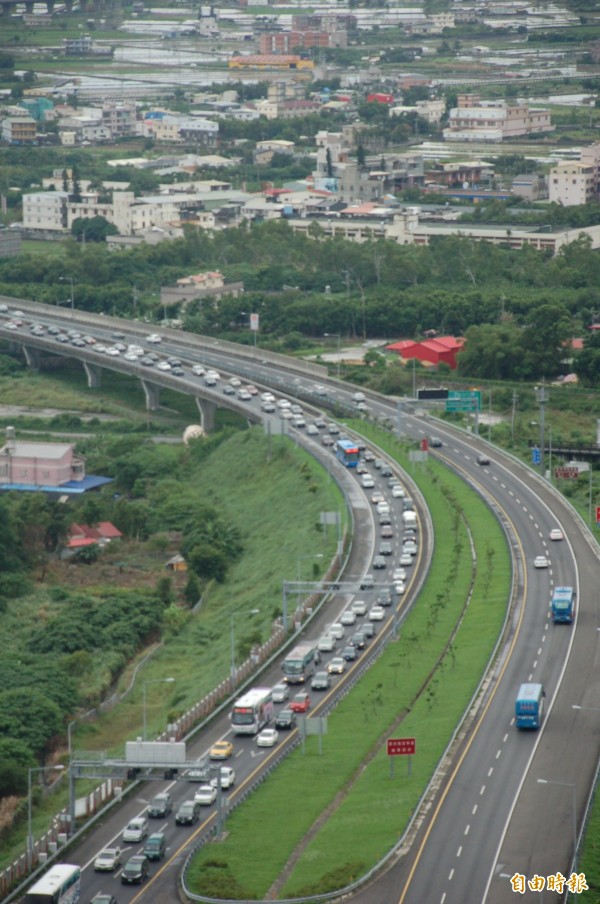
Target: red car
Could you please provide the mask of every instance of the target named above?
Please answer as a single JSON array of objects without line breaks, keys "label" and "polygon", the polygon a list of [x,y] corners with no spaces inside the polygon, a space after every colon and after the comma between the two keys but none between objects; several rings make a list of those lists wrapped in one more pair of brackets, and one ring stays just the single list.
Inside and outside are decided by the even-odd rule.
[{"label": "red car", "polygon": [[296,694],[289,705],[289,708],[296,713],[302,713],[307,712],[310,707],[310,698],[308,693],[304,692]]}]

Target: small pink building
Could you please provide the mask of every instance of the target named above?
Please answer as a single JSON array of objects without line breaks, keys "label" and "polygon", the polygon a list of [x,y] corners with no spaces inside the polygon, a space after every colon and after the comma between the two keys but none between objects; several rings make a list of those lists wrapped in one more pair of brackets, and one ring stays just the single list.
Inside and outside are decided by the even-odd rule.
[{"label": "small pink building", "polygon": [[85,459],[81,456],[76,455],[72,444],[60,443],[19,441],[9,438],[0,451],[0,487],[8,485],[37,488],[58,487],[71,481],[82,481],[85,477]]}]

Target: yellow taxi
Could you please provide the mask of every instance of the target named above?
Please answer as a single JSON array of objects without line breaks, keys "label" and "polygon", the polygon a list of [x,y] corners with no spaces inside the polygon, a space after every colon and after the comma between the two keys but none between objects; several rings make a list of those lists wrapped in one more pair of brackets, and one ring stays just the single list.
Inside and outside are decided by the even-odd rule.
[{"label": "yellow taxi", "polygon": [[211,760],[227,760],[233,753],[233,744],[227,740],[223,739],[216,742],[211,748],[209,752],[209,756]]}]

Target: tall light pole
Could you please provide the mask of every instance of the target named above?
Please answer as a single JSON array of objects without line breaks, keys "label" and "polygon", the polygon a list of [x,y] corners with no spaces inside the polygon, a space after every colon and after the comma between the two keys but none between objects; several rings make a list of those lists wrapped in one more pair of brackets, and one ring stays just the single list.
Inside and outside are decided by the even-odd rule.
[{"label": "tall light pole", "polygon": [[338,333],[334,334],[325,332],[323,337],[333,338],[337,338],[337,376],[339,380],[340,374],[340,368],[341,346],[341,335]]},{"label": "tall light pole", "polygon": [[254,609],[250,610],[246,613],[235,612],[231,614],[231,633],[230,637],[231,647],[231,678],[233,686],[235,688],[237,673],[235,659],[235,619],[237,615],[244,614],[249,616],[259,614],[261,609]]},{"label": "tall light pole", "polygon": [[572,817],[573,847],[572,872],[576,872],[577,846],[577,823],[576,800],[576,783],[555,781],[538,778],[537,781],[539,784],[560,786],[570,788],[572,795]]},{"label": "tall light pole", "polygon": [[72,726],[76,725],[78,720],[74,720],[69,722],[67,728],[68,752],[69,763],[72,757],[72,735],[71,730]]},{"label": "tall light pole", "polygon": [[311,559],[319,559],[324,557],[323,552],[318,554],[297,556],[297,581],[300,582],[301,580],[301,561]]},{"label": "tall light pole", "polygon": [[540,467],[542,477],[545,478],[545,405],[550,399],[543,380],[541,386],[536,386],[535,388],[536,398],[540,406]]},{"label": "tall light pole", "polygon": [[33,850],[32,810],[32,774],[55,770],[64,770],[64,765],[59,764],[43,767],[32,767],[28,769],[28,799],[27,822],[27,866],[30,871],[32,866]]},{"label": "tall light pole", "polygon": [[142,740],[146,742],[147,726],[147,713],[146,708],[147,700],[146,689],[148,684],[169,683],[175,682],[174,676],[161,679],[151,679],[143,681],[143,727]]},{"label": "tall light pole", "polygon": [[74,284],[73,277],[69,276],[64,276],[59,278],[59,281],[63,282],[68,281],[70,284],[70,297],[71,309],[74,310]]}]

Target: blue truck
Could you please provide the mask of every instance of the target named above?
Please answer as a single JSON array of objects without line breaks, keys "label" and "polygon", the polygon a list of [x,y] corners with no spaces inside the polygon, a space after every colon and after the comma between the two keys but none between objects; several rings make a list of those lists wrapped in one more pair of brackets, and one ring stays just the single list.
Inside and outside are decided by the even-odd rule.
[{"label": "blue truck", "polygon": [[543,716],[545,692],[542,684],[538,683],[523,683],[520,687],[515,703],[515,724],[518,729],[531,729],[536,730],[540,727]]},{"label": "blue truck", "polygon": [[552,620],[554,624],[563,623],[572,623],[574,616],[576,595],[573,587],[567,586],[555,587],[552,599],[551,610]]}]

